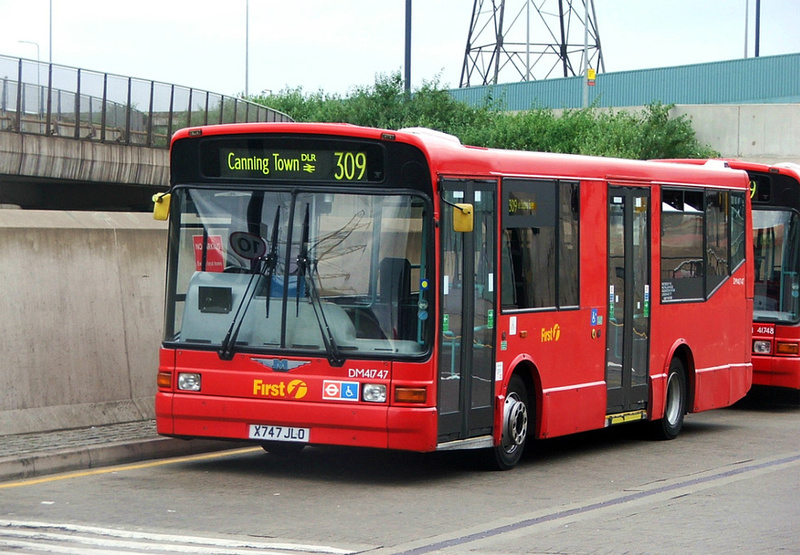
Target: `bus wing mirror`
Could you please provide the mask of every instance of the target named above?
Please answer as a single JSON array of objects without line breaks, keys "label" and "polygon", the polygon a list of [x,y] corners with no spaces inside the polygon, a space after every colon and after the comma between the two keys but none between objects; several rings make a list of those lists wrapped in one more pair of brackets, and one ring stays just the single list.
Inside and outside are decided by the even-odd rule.
[{"label": "bus wing mirror", "polygon": [[168,219],[170,209],[171,195],[167,193],[158,193],[153,195],[152,199],[154,203],[153,218],[156,220],[164,221]]},{"label": "bus wing mirror", "polygon": [[474,225],[474,209],[472,204],[467,204],[461,203],[459,204],[455,204],[453,210],[453,231],[464,233],[472,232]]}]

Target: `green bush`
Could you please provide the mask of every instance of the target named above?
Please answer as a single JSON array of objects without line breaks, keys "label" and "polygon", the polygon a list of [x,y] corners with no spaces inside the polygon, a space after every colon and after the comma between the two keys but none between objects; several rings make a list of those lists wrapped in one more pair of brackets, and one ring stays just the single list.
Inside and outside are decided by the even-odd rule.
[{"label": "green bush", "polygon": [[409,94],[405,92],[400,73],[379,75],[372,86],[355,88],[345,96],[322,92],[306,93],[300,88],[283,90],[276,94],[253,97],[249,99],[280,111],[301,122],[342,122],[365,126],[389,129],[400,129],[406,127],[427,127],[457,136],[464,144],[507,149],[570,153],[639,159],[666,158],[702,158],[719,156],[711,147],[699,143],[689,120],[684,116],[669,118],[669,111],[673,106],[655,102],[638,111],[602,110],[594,107],[563,111],[559,116],[551,109],[539,108],[514,113],[503,110],[502,102],[488,96],[481,107],[473,107],[456,100],[434,80]]}]

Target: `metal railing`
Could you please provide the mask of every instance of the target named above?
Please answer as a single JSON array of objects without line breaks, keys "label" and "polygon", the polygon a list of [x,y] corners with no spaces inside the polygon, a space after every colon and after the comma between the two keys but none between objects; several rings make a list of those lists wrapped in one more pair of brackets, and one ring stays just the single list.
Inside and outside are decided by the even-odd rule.
[{"label": "metal railing", "polygon": [[166,149],[173,132],[183,127],[222,123],[293,121],[286,114],[242,99],[181,86],[0,55],[0,131],[8,131]]}]

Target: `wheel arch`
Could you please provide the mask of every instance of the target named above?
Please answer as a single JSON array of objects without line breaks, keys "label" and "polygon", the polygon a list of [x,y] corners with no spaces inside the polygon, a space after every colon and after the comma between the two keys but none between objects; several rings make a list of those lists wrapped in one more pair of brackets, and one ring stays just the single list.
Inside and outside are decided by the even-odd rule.
[{"label": "wheel arch", "polygon": [[[696,370],[694,356],[691,348],[685,340],[682,339],[675,342],[670,350],[665,362],[663,369],[663,373],[665,377],[669,375],[669,369],[673,359],[677,358],[682,362],[684,369],[687,388],[686,395],[686,411],[691,412],[694,405]],[[663,413],[664,403],[664,398],[659,404]],[[662,397],[666,396],[666,390],[662,390],[663,393]]]}]

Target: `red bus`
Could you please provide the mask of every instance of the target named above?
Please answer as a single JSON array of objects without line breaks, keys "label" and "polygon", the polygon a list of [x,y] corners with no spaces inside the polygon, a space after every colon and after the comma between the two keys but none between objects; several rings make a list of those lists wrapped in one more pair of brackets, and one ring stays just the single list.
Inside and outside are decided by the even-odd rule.
[{"label": "red bus", "polygon": [[753,213],[754,275],[755,285],[753,335],[753,383],[757,385],[782,387],[800,390],[800,213],[800,166],[793,164],[769,165],[730,161],[732,167],[746,170],[750,176]]},{"label": "red bus", "polygon": [[171,194],[156,196],[156,217],[169,218],[165,329],[160,355],[156,411],[158,433],[171,437],[250,440],[277,454],[296,453],[309,444],[354,446],[426,452],[454,449],[483,449],[492,465],[502,470],[515,466],[528,442],[635,421],[649,421],[655,435],[670,440],[682,429],[684,414],[728,406],[743,397],[751,386],[752,252],[747,177],[744,172],[674,164],[464,147],[456,138],[424,129],[389,131],[337,124],[264,123],[198,127],[178,131],[171,143]]},{"label": "red bus", "polygon": [[[726,159],[721,161],[732,168],[746,171],[750,178],[750,193],[753,215],[754,275],[755,288],[754,292],[753,347],[753,384],[800,390],[800,164],[787,163],[770,165],[733,159]],[[699,161],[680,160],[684,162],[703,163]]]}]

